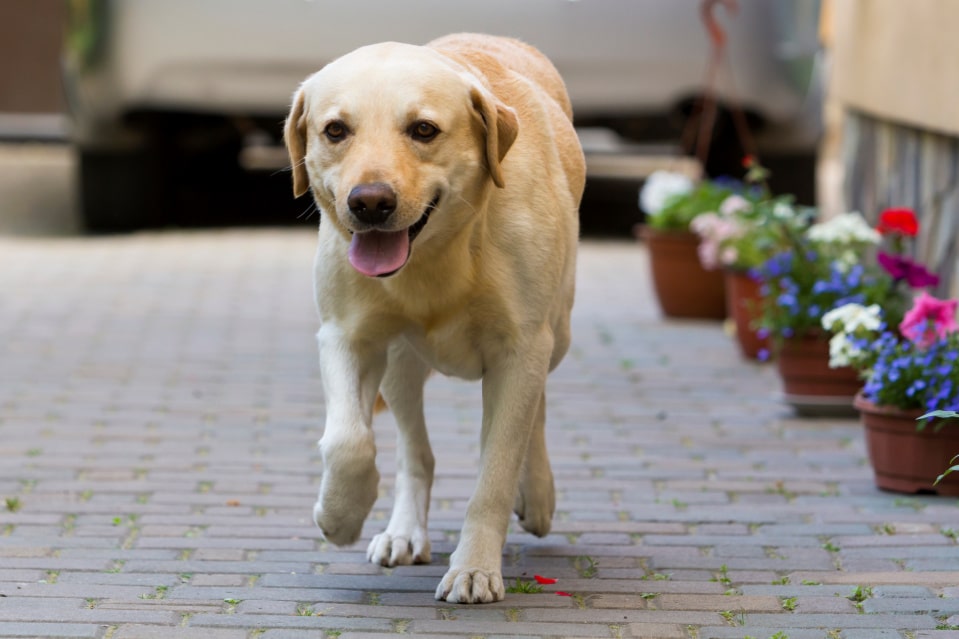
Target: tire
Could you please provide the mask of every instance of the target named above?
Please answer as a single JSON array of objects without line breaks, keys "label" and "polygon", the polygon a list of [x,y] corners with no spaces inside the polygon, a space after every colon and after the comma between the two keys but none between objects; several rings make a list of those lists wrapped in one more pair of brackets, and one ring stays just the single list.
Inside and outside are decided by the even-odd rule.
[{"label": "tire", "polygon": [[109,233],[129,231],[156,224],[159,213],[154,199],[147,196],[156,190],[155,178],[151,175],[149,156],[147,150],[116,150],[80,149],[78,158],[79,168],[79,196],[81,220],[86,231],[97,233]]},{"label": "tire", "polygon": [[242,141],[239,132],[225,118],[178,114],[152,114],[138,117],[130,128],[136,133],[137,145],[120,148],[79,148],[79,198],[82,221],[87,231],[97,233],[127,232],[139,229],[174,227],[190,227],[234,221],[237,208],[242,206],[248,191],[249,179],[237,162]]}]

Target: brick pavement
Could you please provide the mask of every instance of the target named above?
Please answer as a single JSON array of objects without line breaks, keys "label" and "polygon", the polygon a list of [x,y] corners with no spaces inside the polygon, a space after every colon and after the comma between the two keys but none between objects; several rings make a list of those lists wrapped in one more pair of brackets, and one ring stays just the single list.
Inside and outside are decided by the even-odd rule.
[{"label": "brick pavement", "polygon": [[[435,377],[428,386],[428,420],[438,460],[431,524],[434,565],[386,569],[364,563],[365,541],[347,550],[327,546],[309,519],[321,468],[315,447],[324,415],[312,336],[316,328],[309,283],[314,234],[300,229],[152,234],[86,239],[0,240],[0,496],[0,637],[147,639],[356,639],[399,635],[459,637],[642,637],[654,639],[959,639],[959,503],[955,499],[880,493],[874,488],[856,421],[794,418],[776,400],[778,381],[770,368],[742,362],[718,323],[662,322],[649,290],[645,256],[636,244],[584,242],[573,349],[551,381],[549,440],[559,494],[554,533],[540,540],[514,530],[504,551],[506,578],[514,585],[540,573],[560,580],[539,594],[510,594],[499,604],[469,607],[434,601],[433,590],[454,545],[477,467],[478,386]],[[378,421],[382,493],[364,533],[364,541],[384,525],[391,499],[394,447],[389,416]]]}]

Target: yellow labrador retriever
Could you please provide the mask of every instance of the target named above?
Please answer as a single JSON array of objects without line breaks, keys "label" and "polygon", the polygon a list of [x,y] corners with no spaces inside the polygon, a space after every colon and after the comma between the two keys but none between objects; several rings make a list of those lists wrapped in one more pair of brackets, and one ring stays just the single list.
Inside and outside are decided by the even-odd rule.
[{"label": "yellow labrador retriever", "polygon": [[379,392],[394,413],[400,431],[394,510],[385,531],[371,539],[369,561],[388,566],[431,561],[427,522],[434,463],[423,413],[423,385],[431,370],[482,382],[481,468],[457,547],[436,593],[437,599],[460,603],[493,602],[505,597],[500,562],[512,508],[524,529],[541,536],[550,530],[555,491],[544,438],[546,377],[568,351],[578,226],[577,212],[584,184],[585,167],[564,85],[553,65],[535,49],[513,39],[460,33],[422,46],[386,43],[361,48],[334,61],[304,81],[296,93],[285,131],[297,197],[310,190],[321,212],[314,288],[321,320],[318,340],[327,411],[320,447],[325,467],[313,517],[327,539],[338,546],[355,542],[376,499],[379,479],[371,424]]}]

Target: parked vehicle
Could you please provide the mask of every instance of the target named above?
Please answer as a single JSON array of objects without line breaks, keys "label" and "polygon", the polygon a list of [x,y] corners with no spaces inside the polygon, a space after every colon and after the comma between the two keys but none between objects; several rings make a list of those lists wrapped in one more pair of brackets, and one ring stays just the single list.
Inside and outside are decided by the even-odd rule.
[{"label": "parked vehicle", "polygon": [[[478,1],[396,0],[135,0],[72,0],[65,63],[65,83],[80,166],[81,207],[86,225],[94,231],[189,223],[179,211],[192,207],[227,219],[249,200],[240,159],[244,148],[278,145],[281,124],[296,85],[325,63],[358,46],[387,39],[421,44],[451,31],[482,31],[518,37],[541,49],[554,61],[567,83],[579,124],[607,126],[634,140],[674,139],[700,96],[710,47],[699,16],[700,0],[488,0]],[[818,135],[817,0],[740,0],[738,16],[718,16],[728,29],[730,61],[736,84],[724,73],[716,86],[720,104],[738,98],[768,153],[812,156]],[[261,205],[276,207],[271,195]]]}]

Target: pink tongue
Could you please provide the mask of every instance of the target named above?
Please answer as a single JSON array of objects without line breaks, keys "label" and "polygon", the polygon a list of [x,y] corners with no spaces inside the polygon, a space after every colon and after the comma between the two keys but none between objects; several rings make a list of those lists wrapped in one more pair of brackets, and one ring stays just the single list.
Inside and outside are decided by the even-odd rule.
[{"label": "pink tongue", "polygon": [[401,268],[407,261],[409,254],[409,241],[408,230],[388,232],[374,230],[361,233],[354,233],[349,250],[349,259],[352,266],[359,272],[368,276],[376,276],[391,273]]}]

